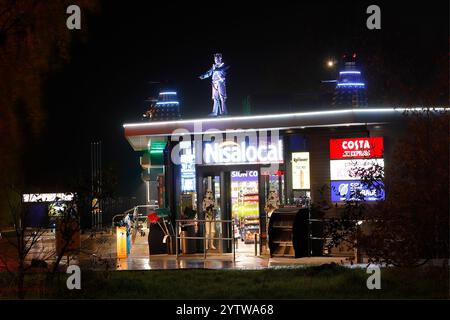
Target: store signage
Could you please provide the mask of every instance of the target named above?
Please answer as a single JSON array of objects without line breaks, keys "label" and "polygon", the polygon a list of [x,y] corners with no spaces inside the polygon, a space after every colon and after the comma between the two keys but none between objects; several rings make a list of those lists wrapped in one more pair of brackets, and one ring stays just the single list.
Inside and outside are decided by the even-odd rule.
[{"label": "store signage", "polygon": [[306,189],[310,189],[310,163],[309,152],[293,152],[292,155],[292,188],[296,190]]},{"label": "store signage", "polygon": [[245,164],[283,162],[283,153],[282,142],[280,139],[277,143],[271,144],[249,145],[245,142],[238,143],[229,141],[221,143],[207,143],[204,147],[204,160],[205,164],[215,165],[218,164]]},{"label": "store signage", "polygon": [[248,170],[246,171],[231,171],[231,177],[233,180],[234,181],[250,181],[258,178],[258,171],[254,170]]},{"label": "store signage", "polygon": [[[330,176],[331,180],[360,180],[361,178],[356,171],[372,168],[374,165],[378,165],[384,168],[384,159],[351,159],[347,160],[330,160]],[[373,177],[376,178],[382,178],[380,177]]]},{"label": "store signage", "polygon": [[196,181],[195,176],[191,176],[193,177],[181,177],[181,191],[184,192],[194,192],[196,189]]},{"label": "store signage", "polygon": [[184,154],[180,155],[180,163],[181,167],[180,171],[181,181],[181,192],[194,192],[196,189],[196,181],[195,176],[196,176],[194,148],[184,149]]},{"label": "store signage", "polygon": [[347,159],[378,158],[382,158],[384,150],[383,139],[382,137],[364,137],[362,138],[354,138],[334,139],[330,139],[330,159]]},{"label": "store signage", "polygon": [[369,185],[359,181],[331,181],[331,198],[332,202],[338,202],[352,200],[373,201],[384,200],[385,198],[384,185],[382,181],[374,182],[370,187]]}]

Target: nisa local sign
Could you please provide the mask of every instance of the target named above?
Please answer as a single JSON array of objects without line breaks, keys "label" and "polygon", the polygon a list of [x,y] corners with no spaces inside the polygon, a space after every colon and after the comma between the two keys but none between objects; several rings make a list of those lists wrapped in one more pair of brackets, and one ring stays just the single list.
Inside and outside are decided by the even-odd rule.
[{"label": "nisa local sign", "polygon": [[247,144],[245,141],[238,143],[231,141],[227,141],[220,143],[207,143],[204,147],[204,163],[212,165],[221,164],[249,164],[283,162],[283,148],[282,141],[278,139],[278,142],[272,143],[262,143],[257,145]]},{"label": "nisa local sign", "polygon": [[337,202],[353,200],[354,201],[376,201],[385,199],[384,184],[380,181],[373,182],[373,185],[370,186],[362,182],[358,181],[331,181],[331,198],[332,202]]},{"label": "nisa local sign", "polygon": [[330,139],[330,159],[368,158],[382,158],[384,150],[383,141],[383,137],[365,137],[361,138],[354,138],[334,139]]}]

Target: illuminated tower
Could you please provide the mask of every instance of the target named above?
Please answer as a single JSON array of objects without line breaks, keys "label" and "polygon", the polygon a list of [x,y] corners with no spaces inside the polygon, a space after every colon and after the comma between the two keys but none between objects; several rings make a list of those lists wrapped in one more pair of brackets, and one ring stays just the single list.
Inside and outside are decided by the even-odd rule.
[{"label": "illuminated tower", "polygon": [[361,71],[357,69],[356,54],[350,56],[344,55],[343,59],[344,65],[343,70],[340,71],[336,84],[332,103],[333,107],[343,107],[347,108],[368,107],[365,88],[365,84],[361,75]]},{"label": "illuminated tower", "polygon": [[179,100],[178,102],[177,92],[172,90],[163,90],[160,91],[157,99],[152,99],[146,100],[150,102],[149,110],[144,114],[144,118],[155,121],[168,120],[175,120],[181,118],[180,105]]}]

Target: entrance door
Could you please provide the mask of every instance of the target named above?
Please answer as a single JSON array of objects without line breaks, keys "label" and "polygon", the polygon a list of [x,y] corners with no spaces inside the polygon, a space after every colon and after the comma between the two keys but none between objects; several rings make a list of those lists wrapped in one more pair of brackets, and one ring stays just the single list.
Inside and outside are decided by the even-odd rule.
[{"label": "entrance door", "polygon": [[219,171],[214,171],[210,170],[199,173],[200,180],[198,186],[200,190],[197,205],[201,213],[199,216],[202,220],[207,218],[205,215],[206,212],[205,207],[209,206],[212,207],[212,213],[215,223],[204,223],[201,229],[201,235],[205,234],[209,239],[205,245],[209,253],[227,253],[232,252],[232,243],[228,240],[220,240],[220,238],[231,238],[231,227],[229,223],[221,222],[221,220],[230,220],[231,218],[229,202],[229,172]]},{"label": "entrance door", "polygon": [[235,224],[235,237],[238,242],[236,248],[236,250],[240,252],[253,253],[255,250],[255,234],[260,234],[260,219],[258,170],[243,170],[239,171],[230,171],[230,177],[232,218]]},{"label": "entrance door", "polygon": [[[199,179],[198,183],[199,195],[197,199],[197,207],[201,213],[199,217],[204,218],[203,205],[203,201],[206,196],[211,197],[214,208],[214,218],[217,220],[232,220],[233,224],[227,223],[215,223],[214,237],[218,238],[221,236],[225,238],[235,237],[236,247],[236,252],[242,252],[254,254],[255,250],[255,233],[261,234],[260,213],[260,196],[259,171],[257,167],[246,168],[246,170],[236,170],[240,167],[224,168],[225,167],[215,168],[209,167],[199,169],[198,172]],[[232,241],[222,240],[215,239],[212,246],[208,244],[209,252],[215,252],[232,253]],[[202,233],[208,231],[212,230],[202,230]]]},{"label": "entrance door", "polygon": [[[208,175],[202,178],[202,183],[203,195],[201,199],[202,203],[200,208],[201,208],[205,220],[219,221],[222,219],[221,194],[221,182],[220,175]],[[203,231],[208,239],[204,247],[210,252],[222,252],[222,246],[219,240],[214,238],[219,238],[222,234],[221,222],[207,222],[203,224]],[[210,212],[207,215],[206,211]]]}]

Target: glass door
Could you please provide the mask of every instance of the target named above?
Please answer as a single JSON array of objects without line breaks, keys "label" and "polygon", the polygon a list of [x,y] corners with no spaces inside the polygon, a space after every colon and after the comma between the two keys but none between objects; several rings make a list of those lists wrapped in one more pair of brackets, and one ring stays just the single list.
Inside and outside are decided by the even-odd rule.
[{"label": "glass door", "polygon": [[203,211],[204,220],[207,221],[203,224],[204,228],[204,233],[206,236],[206,242],[205,247],[209,253],[223,253],[222,243],[217,239],[223,236],[222,224],[216,221],[222,220],[222,194],[221,177],[218,175],[208,175],[203,177],[202,182],[203,194],[201,210]]},{"label": "glass door", "polygon": [[231,200],[231,204],[232,218],[235,225],[235,238],[238,243],[236,247],[236,251],[239,252],[254,253],[255,243],[255,234],[260,234],[259,203],[258,174],[258,170],[243,170],[241,171],[231,171],[230,176]]}]

